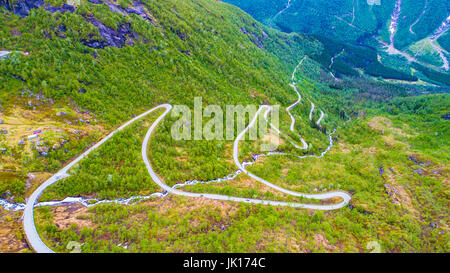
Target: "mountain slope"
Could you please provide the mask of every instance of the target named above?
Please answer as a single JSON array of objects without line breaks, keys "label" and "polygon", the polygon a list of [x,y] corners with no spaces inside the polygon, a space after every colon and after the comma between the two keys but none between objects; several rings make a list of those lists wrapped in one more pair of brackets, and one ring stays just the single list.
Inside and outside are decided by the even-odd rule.
[{"label": "mountain slope", "polygon": [[[265,24],[279,29],[285,32],[294,32],[318,35],[360,47],[366,56],[375,54],[369,65],[362,68],[369,75],[401,80],[414,81],[418,78],[435,83],[449,85],[449,52],[445,49],[446,43],[446,33],[450,25],[450,7],[448,1],[442,0],[428,0],[414,1],[388,0],[382,1],[381,5],[374,5],[364,0],[329,0],[255,1],[228,0],[227,2],[240,7]],[[361,59],[358,55],[358,50],[348,50],[339,56],[341,62],[346,63],[347,69],[336,67],[335,71],[355,76],[355,71],[349,71],[350,68],[361,68],[361,66],[350,60],[354,54]],[[340,53],[342,49],[330,52],[327,60],[330,64],[330,58]],[[434,70],[435,76],[428,73],[429,69]],[[411,62],[418,65],[410,66]]]},{"label": "mountain slope", "polygon": [[[6,2],[0,18],[1,49],[11,52],[7,59],[0,60],[0,97],[2,128],[7,134],[1,136],[2,159],[1,170],[6,182],[2,184],[1,192],[20,202],[42,180],[107,132],[131,117],[159,103],[185,104],[192,107],[194,97],[201,96],[204,104],[213,103],[222,106],[230,104],[290,104],[296,97],[289,85],[290,76],[299,59],[306,54],[313,55],[321,45],[317,40],[299,35],[288,35],[265,27],[237,8],[212,1],[166,1],[162,3],[151,1],[137,2],[83,1],[77,6],[56,2],[30,1]],[[335,117],[324,122],[338,123],[340,109],[334,109]],[[27,139],[37,130],[45,132],[36,139]],[[326,142],[326,137],[310,127],[311,132]]]}]

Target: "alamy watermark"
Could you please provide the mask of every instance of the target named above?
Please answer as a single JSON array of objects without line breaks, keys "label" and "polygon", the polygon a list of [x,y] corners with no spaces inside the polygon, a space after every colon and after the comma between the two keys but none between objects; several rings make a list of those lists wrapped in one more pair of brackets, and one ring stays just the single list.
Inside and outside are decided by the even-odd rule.
[{"label": "alamy watermark", "polygon": [[[263,138],[268,135],[269,129],[271,126],[278,128],[279,124],[279,105],[270,106],[240,105],[226,105],[224,109],[217,105],[208,105],[204,107],[201,97],[194,97],[194,108],[192,111],[187,105],[175,105],[172,110],[172,118],[178,118],[171,127],[171,135],[174,140],[235,140],[239,134],[244,133],[241,140],[257,140],[258,138]],[[269,141],[269,143],[263,143],[260,147],[262,151],[270,151],[275,149],[279,146],[277,141]],[[269,139],[278,139],[279,136],[277,130],[271,130]]]}]

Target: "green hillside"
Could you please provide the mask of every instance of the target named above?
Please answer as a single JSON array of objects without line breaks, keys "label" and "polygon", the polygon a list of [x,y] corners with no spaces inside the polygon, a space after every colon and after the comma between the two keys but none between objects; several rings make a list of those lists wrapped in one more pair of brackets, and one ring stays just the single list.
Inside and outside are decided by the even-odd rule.
[{"label": "green hillside", "polygon": [[[367,75],[392,79],[411,81],[422,80],[443,85],[448,85],[449,74],[448,53],[446,40],[449,23],[449,13],[450,7],[448,1],[442,0],[422,0],[418,1],[384,0],[380,5],[372,4],[365,0],[310,0],[302,1],[298,0],[284,1],[229,0],[225,2],[238,6],[265,24],[288,33],[300,33],[318,35],[326,38],[327,53],[316,59],[327,68],[334,56],[336,63],[328,68],[336,73],[353,76],[357,75],[354,69],[362,68]],[[436,39],[441,46],[442,50],[437,46],[432,46],[430,42]],[[430,76],[429,69],[440,75],[437,77]],[[420,64],[411,68],[410,62]],[[414,73],[413,69],[419,69],[420,73]],[[436,82],[436,78],[443,79]],[[347,49],[341,53],[342,48]]]}]

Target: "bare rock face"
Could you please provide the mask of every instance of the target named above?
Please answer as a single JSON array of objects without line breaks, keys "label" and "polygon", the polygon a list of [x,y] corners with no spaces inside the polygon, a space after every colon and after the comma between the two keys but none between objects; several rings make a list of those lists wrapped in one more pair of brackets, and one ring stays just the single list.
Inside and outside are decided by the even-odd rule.
[{"label": "bare rock face", "polygon": [[393,203],[396,204],[400,204],[400,200],[398,196],[398,192],[397,188],[389,184],[385,184],[384,187],[387,194],[392,200]]},{"label": "bare rock face", "polygon": [[[96,49],[102,49],[106,47],[116,47],[121,48],[127,44],[132,46],[134,43],[133,38],[140,38],[137,34],[132,31],[132,27],[130,23],[125,23],[118,26],[117,31],[111,28],[106,26],[99,20],[92,16],[86,16],[85,20],[98,28],[100,34],[103,39],[85,39],[80,41],[87,46]],[[14,4],[7,0],[0,0],[0,6],[5,8],[9,11],[14,13],[22,17],[28,16],[31,10],[44,7],[46,11],[53,13],[63,13],[68,12],[73,13],[76,8],[71,5],[65,4],[60,7],[54,7],[47,4],[42,0],[19,0]],[[147,11],[141,3],[137,1],[134,2],[134,7],[125,9],[106,0],[106,2],[112,11],[120,13],[127,17],[130,14],[135,14],[148,21],[152,21],[152,19],[148,16]],[[64,33],[67,29],[66,26],[60,25],[57,31],[57,36],[61,38],[67,38]],[[97,4],[102,4],[104,0],[88,0],[92,3]],[[44,36],[50,39],[52,37],[48,33],[44,33]]]},{"label": "bare rock face", "polygon": [[76,9],[72,6],[67,4],[65,4],[61,7],[51,7],[51,6],[46,8],[46,10],[53,13],[58,12],[62,13],[69,12],[73,13],[75,10]]},{"label": "bare rock face", "polygon": [[44,5],[45,4],[43,0],[19,0],[14,4],[10,4],[10,1],[4,0],[0,0],[0,6],[5,8],[9,11],[11,11],[18,15],[22,17],[25,17],[30,13],[31,9],[36,9]]},{"label": "bare rock face", "polygon": [[88,22],[92,24],[98,28],[100,34],[104,40],[81,40],[85,45],[97,49],[102,49],[109,46],[112,47],[116,47],[120,48],[124,46],[127,40],[128,36],[134,37],[136,35],[132,31],[131,24],[127,23],[122,24],[118,26],[117,31],[111,28],[106,26],[100,21],[94,17],[90,16],[85,18]]},{"label": "bare rock face", "polygon": [[6,10],[10,11],[19,16],[24,17],[28,16],[32,9],[37,9],[45,5],[45,9],[50,12],[54,13],[55,12],[59,12],[63,13],[67,12],[71,12],[71,13],[75,11],[75,7],[71,6],[72,5],[65,4],[61,7],[53,7],[45,4],[44,0],[19,0],[12,4],[11,1],[5,0],[0,0],[0,7],[4,7]]}]

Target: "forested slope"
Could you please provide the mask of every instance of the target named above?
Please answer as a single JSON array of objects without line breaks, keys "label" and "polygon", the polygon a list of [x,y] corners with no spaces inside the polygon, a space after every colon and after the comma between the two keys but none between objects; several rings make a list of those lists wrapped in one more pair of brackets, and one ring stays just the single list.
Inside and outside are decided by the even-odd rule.
[{"label": "forested slope", "polygon": [[[447,32],[450,24],[450,7],[448,1],[442,0],[422,0],[418,1],[384,0],[379,6],[372,1],[360,0],[290,0],[263,1],[255,0],[227,0],[227,2],[238,6],[265,24],[288,33],[292,32],[316,35],[324,37],[326,49],[316,60],[334,72],[341,74],[354,76],[358,76],[358,69],[362,69],[367,74],[375,77],[411,81],[423,80],[436,84],[448,86],[449,78],[449,60]],[[411,63],[420,64],[411,67]]]}]

